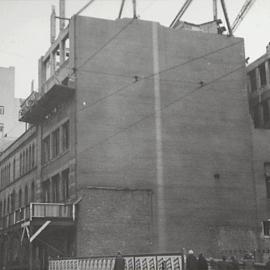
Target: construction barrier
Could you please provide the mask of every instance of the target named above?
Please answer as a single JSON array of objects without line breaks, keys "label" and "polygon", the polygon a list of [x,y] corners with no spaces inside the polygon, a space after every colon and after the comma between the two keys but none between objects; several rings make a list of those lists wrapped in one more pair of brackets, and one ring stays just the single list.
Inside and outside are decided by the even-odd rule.
[{"label": "construction barrier", "polygon": [[[128,256],[124,256],[125,262],[125,270],[183,270],[183,258],[181,254],[157,254],[155,255],[144,255]],[[115,257],[88,257],[90,258],[51,259],[49,261],[49,270],[113,270],[114,267]]]}]

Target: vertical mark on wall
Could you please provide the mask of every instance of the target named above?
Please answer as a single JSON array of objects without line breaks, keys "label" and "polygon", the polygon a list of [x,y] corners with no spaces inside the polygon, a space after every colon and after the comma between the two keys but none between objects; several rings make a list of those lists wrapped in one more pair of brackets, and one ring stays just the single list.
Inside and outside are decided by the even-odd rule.
[{"label": "vertical mark on wall", "polygon": [[158,248],[161,250],[165,250],[166,242],[165,218],[164,197],[163,169],[162,144],[162,132],[161,109],[160,89],[159,62],[159,55],[158,32],[158,24],[153,22],[152,27],[152,33],[153,55],[153,60],[154,84],[155,109],[155,124],[156,146],[156,160],[157,194],[157,222],[158,244]]}]

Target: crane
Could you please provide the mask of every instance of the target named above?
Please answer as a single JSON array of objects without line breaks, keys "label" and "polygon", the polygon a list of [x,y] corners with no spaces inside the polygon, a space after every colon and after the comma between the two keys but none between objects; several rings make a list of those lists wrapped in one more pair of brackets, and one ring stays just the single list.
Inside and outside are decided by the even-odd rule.
[{"label": "crane", "polygon": [[193,0],[186,0],[182,7],[174,19],[170,25],[171,28],[174,28],[177,23],[183,15],[190,5]]},{"label": "crane", "polygon": [[[246,0],[237,16],[232,25],[230,24],[228,15],[226,7],[225,0],[220,0],[221,5],[226,22],[229,35],[232,35],[235,31],[250,9],[256,0]],[[170,25],[171,28],[174,28],[177,24],[177,23],[184,14],[185,12],[189,7],[192,2],[192,0],[186,0],[182,6],[180,10]],[[213,0],[213,6],[214,20],[217,20],[217,0]]]},{"label": "crane", "polygon": [[233,23],[231,28],[233,33],[234,32],[235,32],[237,28],[248,12],[256,0],[246,0],[237,16]]}]

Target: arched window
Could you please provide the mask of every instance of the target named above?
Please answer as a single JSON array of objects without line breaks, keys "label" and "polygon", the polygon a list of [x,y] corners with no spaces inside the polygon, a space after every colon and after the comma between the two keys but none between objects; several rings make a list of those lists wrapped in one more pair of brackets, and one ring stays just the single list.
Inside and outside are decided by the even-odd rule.
[{"label": "arched window", "polygon": [[25,188],[24,197],[24,204],[27,205],[28,203],[28,187],[26,184]]}]

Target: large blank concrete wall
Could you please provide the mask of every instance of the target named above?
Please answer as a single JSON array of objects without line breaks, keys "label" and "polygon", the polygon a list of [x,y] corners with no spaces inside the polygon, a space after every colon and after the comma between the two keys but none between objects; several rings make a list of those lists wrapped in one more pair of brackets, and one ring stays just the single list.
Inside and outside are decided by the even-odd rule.
[{"label": "large blank concrete wall", "polygon": [[[79,189],[85,189],[88,185],[109,187],[148,188],[153,190],[153,240],[149,251],[177,251],[184,247],[211,254],[220,251],[238,249],[251,249],[257,244],[254,233],[256,226],[255,213],[255,197],[252,171],[250,123],[248,117],[247,99],[245,87],[245,73],[243,40],[232,37],[181,30],[168,29],[151,22],[123,20],[111,21],[82,17],[78,17],[76,24],[76,58],[78,70],[77,85],[77,134],[78,138],[77,159],[77,176]],[[155,72],[159,76],[151,76]]]}]

